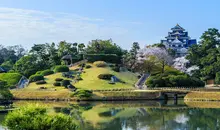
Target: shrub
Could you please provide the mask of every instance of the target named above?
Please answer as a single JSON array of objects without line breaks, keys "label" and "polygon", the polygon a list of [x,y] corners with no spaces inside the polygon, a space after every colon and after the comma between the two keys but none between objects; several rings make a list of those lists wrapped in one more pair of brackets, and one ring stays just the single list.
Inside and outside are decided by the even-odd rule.
[{"label": "shrub", "polygon": [[63,81],[63,79],[61,78],[56,78],[55,81]]},{"label": "shrub", "polygon": [[59,65],[55,67],[54,71],[57,72],[69,72],[69,68],[67,66],[63,65]]},{"label": "shrub", "polygon": [[120,67],[116,66],[111,68],[113,69],[112,70],[116,72],[120,72]]},{"label": "shrub", "polygon": [[86,65],[85,68],[88,69],[93,67],[90,65]]},{"label": "shrub", "polygon": [[37,85],[46,84],[46,81],[42,80],[38,81],[36,81],[36,83]]},{"label": "shrub", "polygon": [[4,123],[8,129],[13,130],[75,130],[77,129],[77,125],[75,124],[75,120],[73,120],[70,116],[62,114],[48,114],[46,108],[38,105],[27,105],[29,106],[21,107],[11,112],[6,115]]},{"label": "shrub", "polygon": [[62,83],[62,87],[63,85],[66,89],[69,84],[70,86],[70,80],[63,80]]},{"label": "shrub", "polygon": [[168,72],[163,74],[158,74],[154,76],[152,76],[148,78],[146,83],[148,87],[152,88],[153,87],[204,87],[204,82],[201,81],[201,80],[194,77],[190,77],[185,74],[181,73],[172,72]]},{"label": "shrub", "polygon": [[15,86],[20,80],[22,76],[21,74],[17,73],[1,73],[0,76],[0,80],[5,81],[6,81],[8,86]]},{"label": "shrub", "polygon": [[44,71],[37,71],[36,74],[40,74]]},{"label": "shrub", "polygon": [[53,83],[53,86],[61,86],[61,83],[60,82],[57,82]]},{"label": "shrub", "polygon": [[75,90],[77,91],[75,92],[70,96],[73,96],[81,98],[88,98],[92,96],[92,91],[88,90],[87,90],[77,89],[79,90]]},{"label": "shrub", "polygon": [[41,75],[45,76],[49,75],[54,74],[54,71],[47,69],[49,70],[45,70],[41,72]]},{"label": "shrub", "polygon": [[115,54],[89,54],[85,55],[85,56],[88,61],[88,62],[103,61],[110,63],[115,63],[119,64],[121,62],[120,57]]},{"label": "shrub", "polygon": [[80,67],[85,67],[85,63],[83,63],[81,64],[77,65]]},{"label": "shrub", "polygon": [[107,63],[103,61],[97,61],[93,63],[96,67],[107,67]]},{"label": "shrub", "polygon": [[44,76],[43,75],[35,74],[36,75],[31,75],[29,78],[30,82],[34,82],[42,80],[44,80]]},{"label": "shrub", "polygon": [[111,80],[111,77],[115,75],[109,74],[102,74],[98,75],[99,80],[100,79],[107,80]]}]

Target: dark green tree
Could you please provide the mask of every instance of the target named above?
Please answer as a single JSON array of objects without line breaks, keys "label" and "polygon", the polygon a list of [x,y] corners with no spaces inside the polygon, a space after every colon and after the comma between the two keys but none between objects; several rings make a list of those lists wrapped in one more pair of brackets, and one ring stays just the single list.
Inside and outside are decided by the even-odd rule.
[{"label": "dark green tree", "polygon": [[220,71],[220,47],[219,49],[220,43],[220,34],[218,30],[219,29],[211,28],[207,30],[209,31],[205,31],[201,37],[201,39],[200,43],[189,48],[189,53],[187,57],[192,65],[196,65],[199,66],[200,70],[200,73],[204,79],[211,79],[215,78],[216,74],[216,73]]}]

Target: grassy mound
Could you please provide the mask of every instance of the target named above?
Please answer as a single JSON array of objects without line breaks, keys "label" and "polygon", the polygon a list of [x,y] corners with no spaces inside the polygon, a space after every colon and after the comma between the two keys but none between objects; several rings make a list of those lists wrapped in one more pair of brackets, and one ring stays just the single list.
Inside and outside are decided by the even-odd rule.
[{"label": "grassy mound", "polygon": [[[124,88],[133,88],[133,86],[136,82],[138,79],[137,80],[137,75],[133,73],[126,71],[128,72],[116,72],[112,70],[112,69],[108,67],[104,68],[97,67],[94,65],[92,65],[92,68],[88,69],[85,70],[85,73],[82,73],[82,76],[81,76],[83,80],[75,84],[76,88],[88,89],[92,90],[101,89],[107,89]],[[108,81],[102,80],[97,77],[101,74],[111,74],[115,76],[121,80],[125,82],[125,84],[123,83],[117,83],[113,85],[108,83],[110,82]]]},{"label": "grassy mound", "polygon": [[[34,82],[30,83],[28,87],[18,90],[13,90],[12,92],[15,98],[20,99],[18,98],[25,99],[49,99],[56,98],[63,99],[70,98],[70,96],[72,92],[64,87],[65,86],[54,86],[54,82],[55,83],[57,78],[61,78],[64,80],[69,80],[73,82],[69,82],[78,89],[93,90],[114,89],[128,89],[133,88],[133,86],[138,79],[136,74],[129,72],[116,72],[112,70],[112,69],[108,67],[102,68],[97,67],[94,65],[90,65],[93,66],[89,69],[84,69],[85,72],[81,74],[81,76],[82,80],[78,80],[77,82],[70,78],[66,78],[62,76],[62,73],[56,73],[46,76],[44,76],[46,83],[47,84],[42,84],[38,85]],[[122,83],[118,82],[114,84],[109,84],[109,80],[103,80],[98,78],[98,74],[99,75],[104,73],[108,73],[111,74],[115,76],[125,83]],[[70,67],[70,71],[72,71],[78,68],[78,66]],[[39,89],[43,87],[44,89]]]}]

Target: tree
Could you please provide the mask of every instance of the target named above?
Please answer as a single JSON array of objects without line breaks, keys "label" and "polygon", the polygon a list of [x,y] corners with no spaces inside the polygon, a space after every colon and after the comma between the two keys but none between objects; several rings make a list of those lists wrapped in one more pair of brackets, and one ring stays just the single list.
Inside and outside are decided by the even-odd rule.
[{"label": "tree", "polygon": [[166,49],[158,47],[147,47],[149,48],[145,48],[140,51],[144,54],[142,55],[144,55],[148,57],[151,56],[155,56],[157,59],[157,61],[161,69],[161,73],[164,73],[165,67],[167,65],[171,65],[173,61],[171,60],[173,60],[172,56],[170,56]]},{"label": "tree", "polygon": [[101,40],[98,39],[90,41],[87,47],[86,52],[89,54],[115,54],[119,56],[120,58],[123,54],[123,50],[115,43],[113,43],[113,42],[111,39],[107,40]]},{"label": "tree", "polygon": [[136,62],[137,64],[138,56],[138,52],[140,48],[139,43],[138,42],[134,42],[132,45],[132,46],[131,50],[127,53],[124,54],[123,59],[123,63],[127,68],[132,70],[133,68],[134,70],[135,64]]},{"label": "tree", "polygon": [[211,28],[207,30],[209,31],[205,31],[201,37],[200,39],[201,39],[200,43],[189,48],[187,58],[193,66],[194,64],[200,68],[200,73],[204,79],[214,79],[216,75],[216,73],[220,71],[220,47],[219,49],[220,43],[220,34],[218,30],[219,29]]},{"label": "tree", "polygon": [[43,63],[42,65],[41,62],[36,59],[38,58],[34,55],[26,55],[28,56],[23,56],[22,58],[17,61],[13,67],[15,71],[26,76],[27,77],[28,77],[36,73],[37,71],[46,69],[44,65],[43,67]]}]

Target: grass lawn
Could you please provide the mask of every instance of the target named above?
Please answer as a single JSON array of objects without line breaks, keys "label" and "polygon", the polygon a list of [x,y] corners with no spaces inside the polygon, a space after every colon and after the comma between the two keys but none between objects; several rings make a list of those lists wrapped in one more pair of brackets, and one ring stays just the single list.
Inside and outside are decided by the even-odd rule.
[{"label": "grass lawn", "polygon": [[[82,78],[83,80],[75,84],[76,87],[78,88],[94,90],[99,89],[105,89],[126,88],[133,88],[133,86],[136,82],[138,79],[137,80],[137,75],[133,73],[129,72],[115,72],[108,67],[104,68],[99,68],[92,65],[92,68],[86,69],[85,68],[85,73],[82,74]],[[109,81],[104,80],[100,80],[98,77],[98,75],[102,74],[106,74],[105,73],[109,74],[113,74],[114,75],[121,80],[126,82],[125,84],[121,83],[120,83],[112,84],[114,85],[108,83]]]},{"label": "grass lawn", "polygon": [[[71,83],[76,87],[76,88],[94,90],[99,89],[106,89],[125,88],[133,88],[133,86],[138,79],[136,74],[129,72],[120,72],[120,73],[112,71],[109,67],[104,68],[100,68],[96,67],[91,64],[92,68],[87,69],[83,70],[86,72],[81,74],[82,80],[74,84],[74,82]],[[56,73],[44,77],[47,84],[38,85],[37,86],[35,82],[29,84],[28,87],[22,89],[16,90],[11,90],[12,93],[16,99],[48,99],[61,98],[59,99],[66,98],[70,98],[71,91],[61,86],[57,87],[54,87],[53,84],[54,83],[56,78],[60,78],[67,79],[69,78],[66,78],[62,77],[62,73]],[[108,83],[109,81],[98,79],[98,74],[109,73],[114,75],[117,77],[121,80],[126,82],[125,84],[121,83],[111,84]],[[73,71],[73,70],[78,68],[78,66],[74,66],[69,69]],[[48,89],[38,89],[41,87],[45,87]],[[68,79],[71,80],[73,79]]]},{"label": "grass lawn", "polygon": [[205,100],[209,101],[210,100],[216,101],[220,101],[220,92],[211,92],[202,91],[198,92],[191,92],[187,94],[184,98],[186,100],[195,100],[200,101]]}]

